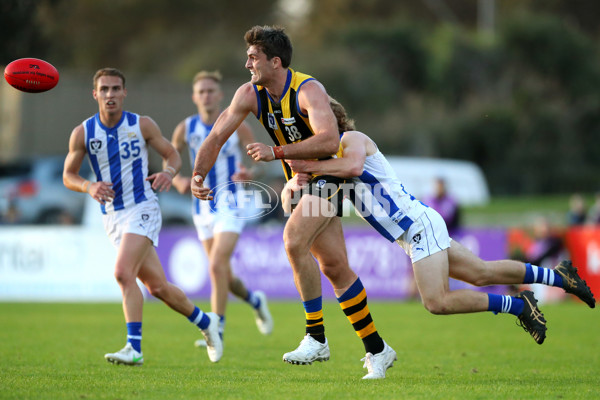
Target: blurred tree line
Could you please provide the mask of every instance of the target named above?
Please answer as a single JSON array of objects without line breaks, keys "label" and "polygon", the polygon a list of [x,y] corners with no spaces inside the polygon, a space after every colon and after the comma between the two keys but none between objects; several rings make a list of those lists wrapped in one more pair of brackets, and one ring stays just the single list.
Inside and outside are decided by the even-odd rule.
[{"label": "blurred tree line", "polygon": [[[600,117],[599,26],[600,3],[583,0],[425,0],[421,1],[363,0],[257,0],[199,1],[126,0],[115,2],[92,0],[3,0],[0,4],[0,31],[4,40],[0,52],[0,65],[25,56],[47,58],[59,68],[94,70],[103,66],[116,66],[130,73],[153,75],[163,79],[188,82],[198,68],[220,69],[231,82],[242,83],[250,77],[244,67],[245,57],[244,32],[253,25],[274,24],[285,26],[294,44],[293,67],[318,77],[357,121],[357,128],[374,137],[386,154],[456,158],[474,161],[483,168],[493,194],[537,194],[600,190]],[[491,5],[493,19],[482,25],[482,8]]]}]

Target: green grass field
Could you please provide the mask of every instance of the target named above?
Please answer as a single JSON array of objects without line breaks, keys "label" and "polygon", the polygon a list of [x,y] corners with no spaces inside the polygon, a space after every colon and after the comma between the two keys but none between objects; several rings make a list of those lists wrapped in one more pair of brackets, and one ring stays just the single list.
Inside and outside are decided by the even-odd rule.
[{"label": "green grass field", "polygon": [[[254,325],[253,315],[245,304],[234,301],[229,304],[224,358],[215,365],[208,360],[205,350],[192,347],[200,333],[184,318],[160,303],[148,302],[145,307],[143,348],[145,363],[142,367],[115,366],[104,361],[103,353],[116,351],[124,345],[125,331],[120,304],[46,304],[0,303],[0,399],[335,399],[600,399],[600,317],[597,310],[591,310],[581,303],[572,302],[541,306],[548,321],[548,337],[543,345],[537,345],[515,322],[515,316],[486,313],[451,316],[432,316],[418,303],[370,302],[370,308],[378,329],[384,338],[398,353],[398,360],[383,381],[361,381],[366,371],[362,369],[363,347],[335,302],[325,302],[325,324],[332,354],[330,361],[309,366],[294,366],[282,362],[282,354],[296,347],[304,333],[304,313],[300,302],[272,302],[271,310],[275,320],[275,332],[269,337],[260,336]],[[207,301],[199,301],[198,305],[208,308]]]}]

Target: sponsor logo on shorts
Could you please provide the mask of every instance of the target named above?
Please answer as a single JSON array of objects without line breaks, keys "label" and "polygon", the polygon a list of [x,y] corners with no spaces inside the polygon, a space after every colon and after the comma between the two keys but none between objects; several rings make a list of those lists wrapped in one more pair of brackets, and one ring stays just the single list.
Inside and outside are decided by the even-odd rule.
[{"label": "sponsor logo on shorts", "polygon": [[421,240],[422,239],[420,234],[418,232],[417,234],[413,236],[412,241],[417,244],[419,244]]}]

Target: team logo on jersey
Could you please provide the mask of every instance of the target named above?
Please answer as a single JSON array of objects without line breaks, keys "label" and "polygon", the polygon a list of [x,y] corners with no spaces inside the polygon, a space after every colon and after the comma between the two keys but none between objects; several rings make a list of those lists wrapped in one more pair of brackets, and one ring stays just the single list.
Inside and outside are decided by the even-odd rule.
[{"label": "team logo on jersey", "polygon": [[419,244],[421,240],[421,235],[419,234],[417,234],[413,236],[412,241],[416,243],[417,244]]},{"label": "team logo on jersey", "polygon": [[97,155],[102,148],[102,142],[100,139],[94,138],[89,141],[89,145],[90,153],[94,155]]},{"label": "team logo on jersey", "polygon": [[278,127],[276,121],[275,115],[273,113],[269,113],[267,114],[268,120],[268,124],[269,128],[273,129],[277,129]]},{"label": "team logo on jersey", "polygon": [[281,118],[282,123],[285,125],[292,125],[296,122],[294,117],[290,117],[292,118]]},{"label": "team logo on jersey", "polygon": [[197,135],[191,135],[189,138],[189,146],[193,149],[197,149],[200,145],[202,141],[202,138]]}]

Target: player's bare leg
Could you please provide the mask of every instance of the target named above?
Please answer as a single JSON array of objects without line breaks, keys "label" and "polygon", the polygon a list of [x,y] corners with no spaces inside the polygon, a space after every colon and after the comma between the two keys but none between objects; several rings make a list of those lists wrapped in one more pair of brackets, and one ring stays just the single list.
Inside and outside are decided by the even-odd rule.
[{"label": "player's bare leg", "polygon": [[525,263],[511,260],[484,261],[478,257],[458,242],[453,240],[451,243],[451,247],[447,250],[449,263],[449,274],[452,278],[464,281],[476,286],[483,286],[499,284],[522,284],[525,274]]},{"label": "player's bare leg", "polygon": [[414,276],[425,308],[433,314],[449,314],[468,313],[486,311],[509,313],[517,316],[521,325],[534,339],[539,344],[544,343],[546,328],[546,322],[542,314],[537,307],[537,302],[530,291],[521,292],[518,296],[504,296],[485,293],[467,289],[450,291],[448,279],[449,275],[448,250],[443,250],[425,258],[413,264]]},{"label": "player's bare leg", "polygon": [[231,265],[230,260],[240,234],[232,232],[220,232],[214,235],[210,249],[209,258],[209,269],[212,287],[211,294],[211,307],[212,311],[221,316],[225,316],[230,283],[232,278]]},{"label": "player's bare leg", "polygon": [[460,290],[450,291],[449,286],[449,273],[448,254],[447,250],[443,250],[425,258],[413,264],[414,276],[418,288],[424,305],[427,310],[434,314],[450,314],[486,311],[488,306],[488,299],[487,294],[466,289]]},{"label": "player's bare leg", "polygon": [[152,295],[162,301],[173,310],[183,315],[191,322],[200,329],[206,340],[209,359],[213,362],[219,361],[223,353],[223,347],[221,338],[219,334],[219,319],[217,315],[213,313],[205,313],[192,303],[191,301],[180,288],[167,281],[165,274],[155,249],[152,247],[148,253],[140,270],[138,276]]},{"label": "player's bare leg", "polygon": [[299,202],[296,208],[288,220],[284,229],[283,238],[287,255],[293,271],[295,285],[303,301],[307,301],[321,296],[321,281],[319,267],[311,255],[310,250],[315,240],[319,235],[327,226],[332,217],[316,211],[321,209],[323,202],[329,203],[327,201],[312,195],[304,195]]},{"label": "player's bare leg", "polygon": [[126,322],[141,321],[143,312],[143,295],[137,283],[136,279],[145,257],[152,247],[152,243],[147,237],[129,233],[123,235],[117,254],[114,274],[122,292],[123,302],[123,309]]},{"label": "player's bare leg", "polygon": [[380,337],[369,310],[367,299],[367,292],[356,273],[349,266],[345,242],[340,218],[332,217],[327,226],[314,242],[311,250],[319,262],[320,269],[333,286],[336,297],[343,311],[352,325],[358,337],[362,340],[365,349],[364,366],[369,371],[362,379],[385,379],[387,369],[393,366],[393,362],[397,359],[395,351]]},{"label": "player's bare leg", "polygon": [[321,205],[328,206],[328,201],[312,195],[304,195],[292,213],[285,226],[283,238],[288,258],[292,267],[295,285],[302,299],[306,318],[306,334],[304,338],[296,349],[283,355],[283,361],[294,364],[311,364],[315,361],[327,361],[330,356],[329,348],[325,334],[322,305],[321,278],[319,268],[310,251],[316,238],[326,229],[331,219],[328,214],[320,212]]},{"label": "player's bare leg", "polygon": [[579,275],[576,269],[569,260],[564,260],[553,269],[542,268],[518,261],[512,260],[483,261],[459,243],[453,240],[448,250],[449,262],[449,275],[453,278],[462,280],[476,286],[483,286],[503,284],[544,284],[563,288],[567,292],[576,296],[591,308],[595,308],[595,300],[593,294],[585,281]]}]

